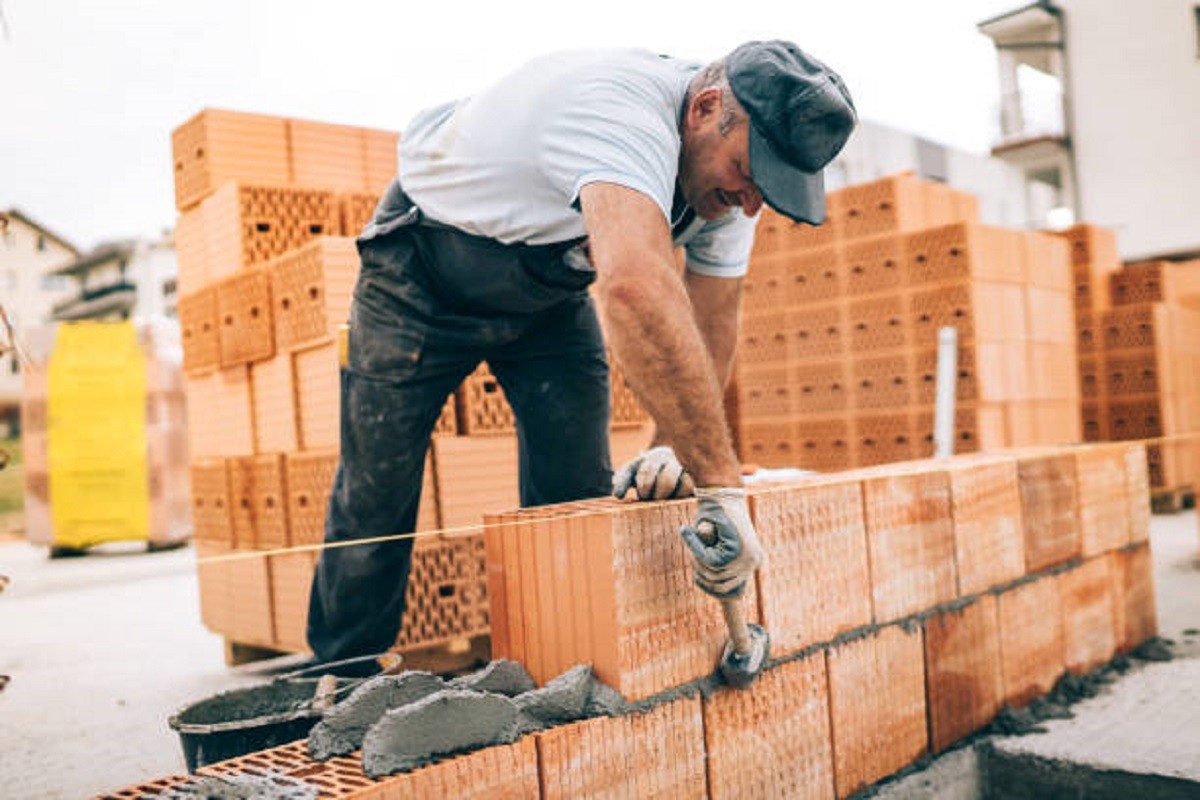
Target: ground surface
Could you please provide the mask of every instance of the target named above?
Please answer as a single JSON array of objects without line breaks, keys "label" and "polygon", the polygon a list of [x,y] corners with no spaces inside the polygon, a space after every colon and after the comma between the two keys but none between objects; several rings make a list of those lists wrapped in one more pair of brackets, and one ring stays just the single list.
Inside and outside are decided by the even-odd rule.
[{"label": "ground surface", "polygon": [[[261,667],[226,668],[221,640],[200,624],[193,549],[148,553],[133,545],[74,559],[49,560],[44,549],[0,538],[0,573],[11,577],[12,583],[0,596],[0,673],[13,677],[0,700],[0,796],[13,799],[80,798],[185,770],[178,736],[167,726],[167,716],[188,704],[224,689],[266,681]],[[1093,701],[1101,713],[1121,715],[1112,736],[1096,736],[1081,705],[1077,722],[1062,724],[1062,732],[1025,737],[1013,746],[1044,751],[1077,759],[1144,760],[1155,755],[1155,737],[1164,737],[1155,769],[1193,770],[1200,739],[1195,694],[1175,716],[1137,713],[1151,702],[1169,702],[1169,691],[1187,692],[1200,685],[1200,636],[1183,633],[1200,628],[1200,575],[1195,564],[1198,541],[1196,512],[1154,517],[1152,539],[1161,630],[1177,642],[1178,660],[1135,670]],[[927,771],[893,787],[891,797],[977,799],[978,785],[969,769],[975,761],[972,751],[964,751],[938,775]],[[1054,738],[1073,735],[1074,744]]]}]

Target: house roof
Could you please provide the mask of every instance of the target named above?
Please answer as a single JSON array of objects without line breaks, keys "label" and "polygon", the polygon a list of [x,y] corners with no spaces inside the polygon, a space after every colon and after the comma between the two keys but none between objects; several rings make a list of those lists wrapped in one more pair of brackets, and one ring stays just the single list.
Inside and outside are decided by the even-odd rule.
[{"label": "house roof", "polygon": [[72,262],[48,274],[69,276],[83,274],[98,266],[115,260],[126,259],[133,255],[136,246],[133,241],[115,241],[99,245],[91,251]]},{"label": "house roof", "polygon": [[65,239],[34,220],[17,208],[13,207],[0,212],[0,216],[19,221],[71,252],[74,256],[78,256],[80,251],[75,246]]}]

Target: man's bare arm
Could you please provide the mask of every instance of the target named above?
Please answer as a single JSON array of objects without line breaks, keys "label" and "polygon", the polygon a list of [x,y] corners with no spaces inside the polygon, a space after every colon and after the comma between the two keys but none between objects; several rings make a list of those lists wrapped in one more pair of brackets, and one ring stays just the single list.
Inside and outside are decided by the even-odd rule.
[{"label": "man's bare arm", "polygon": [[593,183],[582,189],[580,200],[597,276],[596,294],[613,351],[633,390],[655,420],[662,437],[671,442],[678,456],[699,486],[737,486],[741,483],[738,461],[733,450],[724,415],[721,390],[705,341],[695,321],[688,293],[674,263],[669,229],[659,207],[642,193],[615,184]]}]

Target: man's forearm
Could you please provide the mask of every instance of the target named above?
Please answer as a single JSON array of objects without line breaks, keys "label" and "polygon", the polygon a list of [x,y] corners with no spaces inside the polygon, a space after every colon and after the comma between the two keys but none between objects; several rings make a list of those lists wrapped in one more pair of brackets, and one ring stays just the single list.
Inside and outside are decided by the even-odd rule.
[{"label": "man's forearm", "polygon": [[650,269],[637,272],[637,277],[613,276],[601,281],[596,291],[614,352],[631,387],[657,423],[657,437],[671,443],[681,462],[692,474],[697,485],[740,485],[739,467],[727,429],[720,386],[705,341],[692,316],[692,308],[681,280],[669,269]]}]

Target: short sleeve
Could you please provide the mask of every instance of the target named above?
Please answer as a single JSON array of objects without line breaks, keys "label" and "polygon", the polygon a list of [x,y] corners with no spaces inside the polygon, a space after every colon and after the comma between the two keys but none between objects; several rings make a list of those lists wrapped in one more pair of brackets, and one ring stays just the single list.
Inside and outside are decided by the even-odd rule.
[{"label": "short sleeve", "polygon": [[686,251],[686,269],[693,273],[713,277],[738,278],[746,274],[759,215],[748,217],[739,209],[733,209],[726,215],[716,220],[705,222],[695,234],[682,243]]}]

